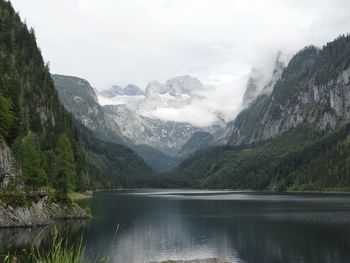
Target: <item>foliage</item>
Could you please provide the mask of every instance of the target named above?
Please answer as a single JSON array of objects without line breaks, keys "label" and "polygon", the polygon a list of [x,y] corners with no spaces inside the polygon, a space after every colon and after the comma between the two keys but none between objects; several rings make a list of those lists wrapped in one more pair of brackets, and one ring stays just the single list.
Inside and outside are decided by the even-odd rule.
[{"label": "foliage", "polygon": [[56,153],[56,157],[54,167],[55,165],[54,172],[54,180],[53,184],[56,189],[64,194],[68,194],[69,191],[73,189],[74,179],[76,175],[74,159],[72,148],[67,135],[64,133],[59,137],[55,151]]},{"label": "foliage", "polygon": [[192,135],[188,141],[182,146],[179,152],[179,154],[187,156],[189,155],[197,150],[204,148],[211,143],[214,139],[213,135],[207,132],[198,131],[193,134]]},{"label": "foliage", "polygon": [[81,135],[82,143],[87,151],[87,156],[88,160],[87,164],[87,168],[92,180],[96,182],[95,187],[121,188],[146,187],[148,186],[148,180],[153,172],[140,157],[139,157],[128,147],[110,142],[106,142],[96,138],[92,132],[76,121],[76,125],[79,129]]},{"label": "foliage", "polygon": [[43,155],[40,148],[38,138],[33,134],[29,134],[22,138],[17,138],[13,146],[13,151],[17,159],[21,165],[21,169],[23,174],[24,183],[27,188],[32,189],[37,189],[43,186],[47,185],[47,175],[43,168]]},{"label": "foliage", "polygon": [[346,189],[350,188],[350,123],[329,134],[316,130],[308,126],[292,130],[274,139],[243,147],[223,146],[205,150],[197,153],[181,164],[179,169],[176,173],[179,179],[182,179],[182,184],[204,188],[254,189],[259,190],[267,189],[279,191],[292,190],[315,190]]},{"label": "foliage", "polygon": [[[284,70],[281,78],[275,85],[271,95],[262,95],[256,99],[252,105],[240,113],[231,125],[234,132],[229,139],[229,145],[242,143],[247,145],[238,147],[217,147],[198,152],[180,164],[180,168],[176,172],[177,178],[181,178],[183,183],[199,187],[218,188],[232,188],[271,189],[279,191],[290,190],[315,190],[348,189],[350,185],[349,162],[349,126],[347,116],[341,117],[337,116],[330,104],[317,104],[310,96],[305,99],[309,102],[301,101],[302,92],[313,91],[313,87],[320,85],[325,89],[329,88],[350,64],[350,35],[341,35],[333,42],[327,43],[321,50],[314,47],[307,47],[295,55]],[[289,118],[290,112],[296,109],[305,117],[305,122],[274,139],[258,143],[250,144],[254,140],[263,138],[263,133],[281,125]],[[327,129],[321,132],[315,124],[307,123],[307,120],[319,121],[327,113],[339,119],[339,125],[345,125],[337,130]]]},{"label": "foliage", "polygon": [[92,259],[84,257],[84,249],[82,241],[82,237],[76,244],[70,244],[65,236],[61,235],[53,234],[52,241],[49,248],[43,251],[36,247],[32,247],[29,252],[27,252],[23,255],[14,256],[6,255],[3,261],[5,263],[28,262],[35,263],[81,263],[85,262],[90,263],[109,263],[109,258]]},{"label": "foliage", "polygon": [[[62,195],[66,195],[68,191],[73,190],[81,191],[97,187],[125,186],[134,185],[133,178],[152,172],[145,163],[126,147],[113,144],[110,145],[95,138],[93,134],[86,132],[74,123],[73,117],[65,110],[60,101],[49,71],[48,63],[44,63],[40,50],[37,46],[34,29],[28,29],[27,25],[21,21],[19,14],[15,12],[9,1],[0,0],[0,136],[13,151],[16,159],[16,166],[21,169],[25,188],[35,190],[41,187],[55,187]],[[96,157],[104,162],[104,169],[95,166],[96,161],[91,161]]]},{"label": "foliage", "polygon": [[16,207],[27,207],[31,206],[33,202],[38,202],[41,198],[37,195],[29,195],[23,192],[19,191],[13,192],[14,191],[9,192],[5,191],[1,191],[0,194],[0,199],[1,203],[7,206]]},{"label": "foliage", "polygon": [[9,128],[10,128],[14,120],[14,116],[12,110],[12,106],[10,100],[2,96],[0,96],[0,136],[5,137],[7,137],[9,132]]}]

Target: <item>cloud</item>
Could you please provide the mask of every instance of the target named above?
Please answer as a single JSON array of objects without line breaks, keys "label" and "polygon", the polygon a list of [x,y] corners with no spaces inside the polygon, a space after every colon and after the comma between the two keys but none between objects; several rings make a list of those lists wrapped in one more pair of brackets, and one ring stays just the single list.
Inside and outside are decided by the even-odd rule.
[{"label": "cloud", "polygon": [[[87,79],[98,89],[104,89],[114,84],[123,85],[134,83],[144,88],[150,80],[156,79],[162,82],[177,75],[189,74],[217,88],[207,103],[233,117],[239,106],[247,77],[252,67],[268,68],[272,65],[276,51],[281,50],[293,54],[306,45],[314,44],[320,46],[342,33],[346,33],[350,27],[350,21],[348,13],[350,2],[346,0],[305,0],[185,0],[75,0],[48,1],[44,0],[12,0],[13,5],[36,31],[38,41],[46,60],[50,61],[52,72],[79,76]],[[202,114],[201,109],[186,109],[185,115]],[[159,114],[177,115],[166,111]]]}]

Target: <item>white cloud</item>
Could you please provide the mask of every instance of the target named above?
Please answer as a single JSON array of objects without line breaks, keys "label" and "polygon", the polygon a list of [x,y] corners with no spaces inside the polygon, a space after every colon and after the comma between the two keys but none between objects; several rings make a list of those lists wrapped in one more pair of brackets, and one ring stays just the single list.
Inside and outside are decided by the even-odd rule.
[{"label": "white cloud", "polygon": [[[348,0],[303,0],[169,0],[63,0],[59,1],[41,0],[12,0],[13,5],[36,31],[38,41],[44,56],[50,63],[52,72],[79,76],[87,79],[98,89],[107,88],[113,84],[125,85],[132,82],[144,88],[150,80],[157,79],[163,82],[174,76],[188,74],[217,87],[207,104],[232,116],[240,103],[246,78],[252,66],[266,67],[271,65],[277,50],[284,50],[290,53],[294,53],[304,46],[310,44],[321,45],[348,31],[350,27],[349,11],[350,4]],[[202,114],[200,107],[187,109],[184,115]],[[174,119],[182,119],[171,112],[159,112],[159,115],[174,115]]]}]

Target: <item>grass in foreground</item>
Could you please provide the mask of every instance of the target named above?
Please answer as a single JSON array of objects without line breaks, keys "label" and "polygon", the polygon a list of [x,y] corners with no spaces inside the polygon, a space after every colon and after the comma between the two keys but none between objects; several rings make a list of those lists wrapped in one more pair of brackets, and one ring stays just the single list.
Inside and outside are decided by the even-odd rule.
[{"label": "grass in foreground", "polygon": [[47,250],[41,251],[37,248],[33,247],[30,252],[20,256],[12,256],[8,255],[0,262],[7,263],[84,263],[108,263],[109,259],[105,257],[103,258],[91,259],[84,257],[84,249],[82,245],[82,238],[78,243],[74,245],[68,243],[68,239],[61,236],[53,236],[53,238],[51,247]]}]

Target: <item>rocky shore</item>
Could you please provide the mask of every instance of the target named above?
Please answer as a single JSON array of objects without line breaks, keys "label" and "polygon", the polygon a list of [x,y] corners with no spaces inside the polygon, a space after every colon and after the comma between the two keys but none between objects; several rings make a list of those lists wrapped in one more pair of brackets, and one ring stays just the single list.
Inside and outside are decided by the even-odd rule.
[{"label": "rocky shore", "polygon": [[29,227],[42,226],[50,224],[55,220],[72,219],[85,219],[90,217],[91,215],[74,203],[70,204],[62,204],[54,203],[43,200],[37,202],[33,202],[30,204],[19,206],[15,206],[7,205],[0,201],[0,228],[21,227]]}]

